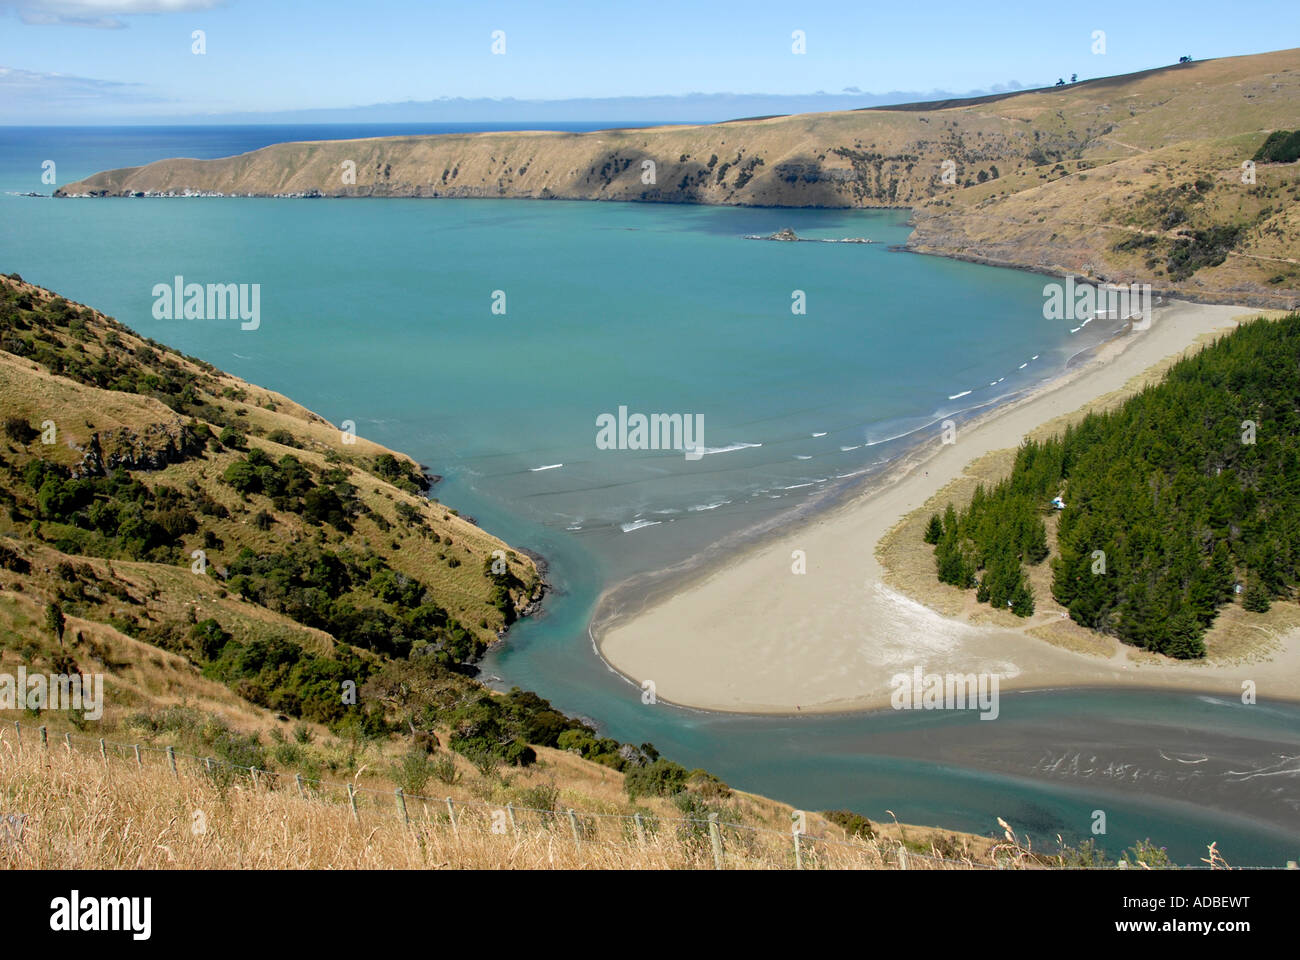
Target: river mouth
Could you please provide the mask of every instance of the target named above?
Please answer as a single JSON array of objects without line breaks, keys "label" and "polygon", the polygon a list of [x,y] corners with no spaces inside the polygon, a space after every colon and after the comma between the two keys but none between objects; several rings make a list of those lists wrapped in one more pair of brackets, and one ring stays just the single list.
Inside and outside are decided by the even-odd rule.
[{"label": "river mouth", "polygon": [[[905,212],[727,209],[517,201],[34,201],[1,199],[12,226],[0,239],[5,269],[102,309],[141,332],[287,396],[446,475],[434,494],[503,539],[546,556],[555,590],[537,619],[519,624],[483,667],[628,741],[653,743],[671,759],[717,773],[733,785],[815,809],[850,807],[870,816],[990,833],[998,815],[1044,839],[1090,837],[1092,810],[1107,809],[1112,852],[1148,835],[1189,864],[1216,838],[1228,859],[1274,866],[1297,854],[1278,835],[1300,833],[1285,795],[1271,799],[1255,787],[1292,778],[1263,775],[1269,755],[1292,755],[1299,714],[1286,704],[1215,748],[1224,765],[1213,788],[1191,790],[1191,808],[1156,784],[1156,774],[1180,771],[1152,751],[1189,760],[1190,741],[1161,739],[1168,725],[1212,736],[1222,718],[1194,695],[1069,689],[1045,698],[1009,694],[996,739],[980,740],[950,717],[869,714],[778,717],[715,714],[641,702],[641,690],[599,660],[588,633],[606,587],[744,546],[741,531],[793,522],[905,451],[914,430],[1042,382],[1088,343],[1042,321],[1042,276],[888,251],[908,235]],[[684,457],[595,448],[596,417],[622,404],[638,410],[701,412],[714,453],[693,466]],[[150,290],[178,275],[201,282],[262,283],[262,328],[154,320]],[[1130,785],[1035,766],[1070,749],[1157,772]],[[790,226],[802,237],[870,237],[870,245],[754,243],[743,238]],[[1113,752],[1087,733],[1099,717],[1115,741]],[[494,290],[508,295],[506,314],[491,312]],[[807,313],[790,312],[795,290],[806,293]],[[1241,784],[1224,779],[1233,771],[1256,772]],[[1240,793],[1243,814],[1226,813]]]}]

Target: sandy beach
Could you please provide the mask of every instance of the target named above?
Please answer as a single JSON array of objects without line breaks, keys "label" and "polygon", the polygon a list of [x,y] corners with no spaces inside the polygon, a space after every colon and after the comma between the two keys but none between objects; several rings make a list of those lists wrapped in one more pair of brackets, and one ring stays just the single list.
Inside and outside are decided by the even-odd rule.
[{"label": "sandy beach", "polygon": [[[852,500],[713,569],[693,584],[632,615],[614,621],[594,638],[607,663],[636,682],[653,681],[659,699],[710,710],[771,713],[872,709],[888,705],[892,676],[921,667],[925,673],[997,673],[1001,690],[1094,685],[1177,688],[1239,695],[1244,679],[1256,682],[1259,697],[1294,699],[1300,686],[1300,631],[1291,631],[1261,658],[1187,663],[1158,658],[1102,637],[1090,653],[1027,633],[1031,626],[1042,627],[1050,599],[1040,595],[1040,614],[1024,625],[978,623],[968,616],[945,617],[890,585],[876,550],[888,533],[985,454],[1014,447],[1035,428],[1121,390],[1153,366],[1188,349],[1205,335],[1232,329],[1238,320],[1257,315],[1246,308],[1175,302],[1157,308],[1150,330],[1122,335],[1104,345],[1089,361],[1025,397],[960,428],[955,443],[944,445],[938,437],[895,466]],[[797,550],[806,558],[806,574],[792,572]]]}]

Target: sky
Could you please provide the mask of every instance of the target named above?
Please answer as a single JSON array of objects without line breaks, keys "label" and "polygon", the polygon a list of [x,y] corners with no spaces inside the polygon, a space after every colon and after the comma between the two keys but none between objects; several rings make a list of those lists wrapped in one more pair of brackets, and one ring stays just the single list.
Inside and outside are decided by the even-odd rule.
[{"label": "sky", "polygon": [[[466,2],[415,0],[0,0],[0,123],[89,122],[130,117],[193,119],[210,114],[341,107],[447,97],[548,99],[722,93],[788,94],[905,91],[985,91],[1119,74],[1174,62],[1183,54],[1205,59],[1300,46],[1300,3],[1290,0],[1230,4],[1217,0],[1039,3],[858,0],[798,4],[717,0]],[[1104,31],[1105,53],[1094,52],[1094,31]],[[493,53],[494,30],[503,34],[504,53]],[[203,31],[205,53],[194,53],[196,29]],[[805,52],[794,52],[800,30]]]}]

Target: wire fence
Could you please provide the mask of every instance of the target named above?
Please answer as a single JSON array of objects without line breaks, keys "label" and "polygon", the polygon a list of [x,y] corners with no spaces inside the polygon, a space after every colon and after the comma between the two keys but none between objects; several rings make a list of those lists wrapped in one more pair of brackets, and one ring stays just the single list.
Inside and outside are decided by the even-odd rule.
[{"label": "wire fence", "polygon": [[[346,804],[358,826],[401,825],[408,828],[449,830],[459,839],[463,832],[517,838],[544,833],[580,846],[591,845],[635,847],[663,841],[685,845],[704,865],[719,869],[750,866],[802,869],[867,867],[877,869],[996,869],[1013,865],[1010,857],[991,863],[926,854],[890,838],[839,838],[807,833],[794,821],[790,831],[720,819],[717,814],[703,817],[610,813],[556,806],[551,808],[404,792],[400,787],[388,791],[350,781],[337,782],[236,764],[220,758],[183,753],[172,746],[117,742],[74,734],[51,735],[45,726],[30,728],[15,720],[12,733],[19,756],[25,750],[64,750],[69,754],[97,754],[107,768],[111,762],[167,770],[175,777],[200,777],[222,788],[240,782],[245,789],[294,792],[302,801]],[[0,743],[7,731],[0,729]]]},{"label": "wire fence", "polygon": [[[569,839],[575,846],[596,845],[632,848],[666,840],[688,848],[691,855],[716,869],[757,866],[799,869],[837,868],[908,869],[1000,869],[1048,865],[1015,842],[993,844],[986,861],[970,857],[958,859],[919,851],[898,839],[880,837],[843,839],[808,833],[793,818],[791,831],[719,819],[718,814],[702,817],[610,813],[555,806],[550,808],[403,792],[400,787],[386,790],[355,783],[330,781],[232,763],[224,759],[181,752],[169,745],[127,744],[69,733],[53,738],[45,726],[25,730],[20,720],[12,722],[16,753],[36,749],[47,752],[60,746],[69,754],[91,748],[108,768],[110,761],[168,769],[174,778],[199,777],[222,789],[238,782],[253,790],[294,792],[301,801],[346,804],[358,825],[401,825],[406,828],[449,830],[459,840],[463,832],[519,838],[541,834]],[[1178,869],[1224,869],[1228,865],[1212,853],[1208,861]],[[1287,861],[1285,869],[1297,869],[1297,861]],[[0,726],[0,744],[8,731]],[[1122,860],[1114,867],[1128,867]]]}]

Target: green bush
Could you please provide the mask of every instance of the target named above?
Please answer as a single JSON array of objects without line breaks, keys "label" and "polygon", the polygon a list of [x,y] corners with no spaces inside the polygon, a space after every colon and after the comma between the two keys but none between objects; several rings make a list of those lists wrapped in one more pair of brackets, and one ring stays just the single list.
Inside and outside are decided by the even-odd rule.
[{"label": "green bush", "polygon": [[671,797],[685,790],[689,772],[683,767],[671,761],[661,758],[647,765],[628,769],[625,774],[625,790],[629,798],[634,800],[641,796],[650,796]]}]

